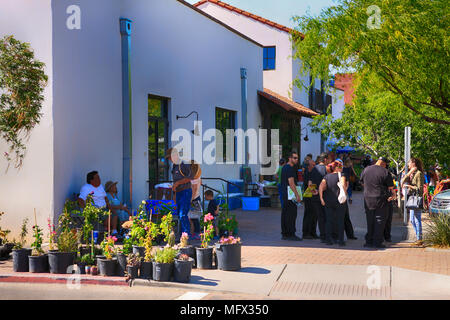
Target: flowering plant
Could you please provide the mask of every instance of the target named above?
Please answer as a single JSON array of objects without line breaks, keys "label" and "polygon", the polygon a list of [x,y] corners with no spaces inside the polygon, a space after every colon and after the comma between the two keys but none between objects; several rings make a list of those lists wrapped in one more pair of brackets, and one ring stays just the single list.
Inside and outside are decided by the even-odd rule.
[{"label": "flowering plant", "polygon": [[214,228],[212,222],[214,218],[211,213],[208,213],[208,214],[204,216],[204,232],[200,234],[201,238],[201,247],[203,248],[207,248],[209,243],[213,237],[214,233]]},{"label": "flowering plant", "polygon": [[230,237],[222,237],[219,241],[220,244],[239,244],[241,243],[241,239],[238,237],[228,236]]},{"label": "flowering plant", "polygon": [[219,229],[227,231],[230,233],[232,232],[238,227],[238,223],[234,214],[229,214],[227,211],[219,215],[219,219],[218,226],[219,224]]},{"label": "flowering plant", "polygon": [[189,261],[190,259],[190,257],[186,254],[182,254],[176,259],[178,260],[185,261]]},{"label": "flowering plant", "polygon": [[55,227],[54,224],[51,223],[51,220],[52,219],[48,218],[48,222],[49,236],[49,248],[50,250],[54,250],[55,241],[56,235]]},{"label": "flowering plant", "polygon": [[31,246],[33,249],[33,255],[38,256],[42,255],[44,252],[42,248],[43,236],[42,238],[43,233],[41,228],[37,225],[35,225],[32,227],[33,231],[33,236],[35,240],[34,241],[31,245]]},{"label": "flowering plant", "polygon": [[114,245],[117,240],[118,239],[114,236],[107,236],[109,237],[105,238],[101,244],[101,249],[102,247],[103,254],[108,260],[112,259],[112,258],[115,253],[115,249]]},{"label": "flowering plant", "polygon": [[187,233],[185,232],[183,232],[180,239],[180,247],[183,248],[188,246],[188,241],[189,237]]}]

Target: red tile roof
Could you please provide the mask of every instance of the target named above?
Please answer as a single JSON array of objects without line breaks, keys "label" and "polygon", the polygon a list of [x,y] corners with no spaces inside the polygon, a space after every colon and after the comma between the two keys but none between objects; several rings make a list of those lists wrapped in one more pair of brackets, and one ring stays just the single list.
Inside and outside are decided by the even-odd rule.
[{"label": "red tile roof", "polygon": [[208,2],[212,3],[227,9],[234,12],[238,13],[251,18],[255,20],[275,28],[288,33],[297,32],[295,30],[279,24],[264,18],[251,13],[228,4],[218,0],[202,0],[194,4],[194,6],[197,7],[204,4]]},{"label": "red tile roof", "polygon": [[276,93],[264,87],[264,91],[257,90],[259,95],[273,102],[281,107],[287,111],[300,113],[303,116],[310,117],[319,115],[318,113],[306,107],[301,104],[291,100]]}]

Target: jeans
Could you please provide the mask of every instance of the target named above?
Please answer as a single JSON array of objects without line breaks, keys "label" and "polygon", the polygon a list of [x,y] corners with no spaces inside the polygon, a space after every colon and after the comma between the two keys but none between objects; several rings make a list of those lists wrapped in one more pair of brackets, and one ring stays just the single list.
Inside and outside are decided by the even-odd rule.
[{"label": "jeans", "polygon": [[422,225],[421,218],[422,210],[420,209],[416,210],[412,209],[410,209],[410,221],[413,226],[416,233],[416,239],[418,240],[422,240]]},{"label": "jeans", "polygon": [[177,193],[176,194],[176,198],[177,212],[179,217],[180,225],[180,229],[181,235],[184,231],[185,232],[190,236],[191,235],[190,230],[190,224],[188,216],[188,213],[190,209],[192,194],[192,190],[193,189],[189,188]]},{"label": "jeans", "polygon": [[348,198],[349,199],[353,198],[352,197],[352,187],[350,183],[347,190]]}]

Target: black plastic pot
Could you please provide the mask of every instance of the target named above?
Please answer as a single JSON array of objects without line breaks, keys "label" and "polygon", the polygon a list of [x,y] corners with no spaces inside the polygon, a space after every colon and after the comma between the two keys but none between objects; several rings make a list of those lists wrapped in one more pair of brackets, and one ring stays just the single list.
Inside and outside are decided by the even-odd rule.
[{"label": "black plastic pot", "polygon": [[48,254],[48,258],[50,270],[50,273],[58,274],[62,274],[71,273],[69,272],[68,271],[68,267],[73,265],[74,263],[74,259],[76,255],[76,251],[75,253],[71,252],[49,252]]},{"label": "black plastic pot", "polygon": [[106,256],[102,255],[96,255],[94,261],[95,261],[95,265],[98,266],[98,259],[106,259]]},{"label": "black plastic pot", "polygon": [[127,272],[131,279],[133,279],[138,278],[138,274],[139,266],[127,266]]},{"label": "black plastic pot", "polygon": [[8,259],[14,245],[15,244],[10,243],[6,243],[6,244],[0,246],[0,260],[3,260]]},{"label": "black plastic pot", "polygon": [[181,254],[185,254],[192,258],[194,260],[193,262],[193,266],[191,267],[196,267],[196,251],[194,246],[190,245],[186,247],[184,247],[179,249],[179,253]]},{"label": "black plastic pot", "polygon": [[133,245],[133,254],[140,254],[138,255],[142,258],[144,258],[145,254],[145,247],[137,246]]},{"label": "black plastic pot", "polygon": [[140,267],[140,278],[147,279],[151,279],[152,277],[153,269],[153,265],[151,261],[149,262],[142,261]]},{"label": "black plastic pot", "polygon": [[116,271],[118,276],[124,276],[127,269],[127,257],[125,254],[121,253],[120,252],[117,256],[117,262],[118,262]]},{"label": "black plastic pot", "polygon": [[197,268],[202,269],[212,269],[213,267],[213,247],[210,247],[206,248],[196,248],[197,266]]},{"label": "black plastic pot", "polygon": [[30,256],[32,252],[32,249],[19,249],[15,250],[12,250],[13,262],[13,271],[16,272],[28,272],[29,270],[29,261],[28,256]]},{"label": "black plastic pot", "polygon": [[153,262],[153,280],[158,281],[170,281],[171,277],[172,277],[173,271],[174,263],[161,263]]},{"label": "black plastic pot", "polygon": [[84,256],[86,254],[90,254],[91,252],[91,248],[89,247],[80,247],[79,252],[80,250],[80,257]]},{"label": "black plastic pot", "polygon": [[30,256],[28,257],[29,261],[29,272],[34,273],[45,273],[49,272],[49,270],[48,255],[46,254],[39,256]]},{"label": "black plastic pot", "polygon": [[114,258],[110,259],[97,259],[98,266],[99,270],[99,274],[105,276],[115,276],[116,274],[117,260],[117,258]]},{"label": "black plastic pot", "polygon": [[81,262],[77,263],[78,270],[77,273],[80,274],[86,274],[85,266],[86,268],[87,264],[84,262]]},{"label": "black plastic pot", "polygon": [[186,283],[190,281],[191,277],[192,266],[194,261],[195,260],[191,258],[187,261],[185,261],[176,259],[174,263],[174,281]]},{"label": "black plastic pot", "polygon": [[241,244],[216,244],[216,249],[217,263],[218,269],[226,271],[236,271],[241,269]]}]

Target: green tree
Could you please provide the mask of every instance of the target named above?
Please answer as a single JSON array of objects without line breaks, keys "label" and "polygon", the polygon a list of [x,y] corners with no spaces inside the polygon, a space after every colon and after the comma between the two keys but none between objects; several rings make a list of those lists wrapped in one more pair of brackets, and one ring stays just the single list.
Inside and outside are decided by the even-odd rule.
[{"label": "green tree", "polygon": [[411,143],[412,155],[421,158],[426,166],[432,165],[438,162],[443,165],[448,164],[450,149],[450,127],[446,125],[428,122],[419,115],[410,110],[402,108],[402,102],[400,97],[389,91],[381,91],[377,79],[373,78],[358,86],[355,98],[352,105],[346,105],[341,118],[334,120],[330,114],[315,117],[311,125],[314,132],[319,132],[338,141],[337,146],[351,145],[374,156],[388,156],[400,169],[404,164],[404,127],[411,126]]},{"label": "green tree", "polygon": [[[308,16],[294,17],[297,26],[292,34],[294,57],[302,60],[301,75],[308,75],[328,81],[330,77],[330,68],[342,72],[357,72],[360,76],[359,82],[363,83],[375,77],[380,82],[383,92],[388,91],[400,99],[401,104],[395,104],[400,108],[410,110],[428,122],[450,125],[449,86],[450,63],[449,40],[449,10],[448,1],[441,0],[338,0],[337,4],[325,10],[317,17]],[[300,87],[310,86],[297,79],[296,85]]]},{"label": "green tree", "polygon": [[23,43],[17,40],[12,36],[5,36],[0,42],[0,135],[7,143],[9,147],[9,152],[4,153],[6,159],[10,162],[14,160],[17,168],[22,165],[23,160],[26,147],[23,141],[28,137],[31,131],[39,122],[42,116],[41,112],[42,104],[44,100],[43,91],[48,79],[44,72],[44,63],[37,61],[28,43]]}]

